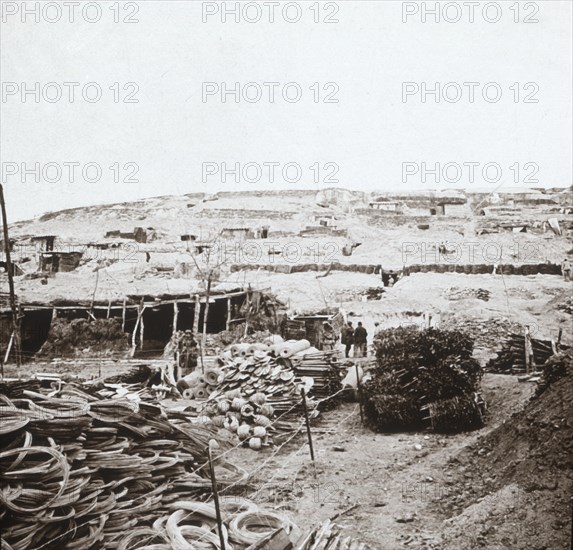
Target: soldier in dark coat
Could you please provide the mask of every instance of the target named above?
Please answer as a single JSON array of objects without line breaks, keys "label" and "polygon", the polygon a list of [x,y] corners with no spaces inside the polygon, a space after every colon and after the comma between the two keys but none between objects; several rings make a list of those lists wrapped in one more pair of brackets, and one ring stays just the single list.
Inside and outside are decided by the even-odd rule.
[{"label": "soldier in dark coat", "polygon": [[358,322],[358,325],[354,332],[354,357],[366,357],[367,353],[367,338],[368,334],[365,328],[363,327],[361,322]]},{"label": "soldier in dark coat", "polygon": [[345,347],[345,357],[349,358],[351,349],[354,343],[354,329],[350,320],[347,324],[342,330],[342,335],[341,342]]}]

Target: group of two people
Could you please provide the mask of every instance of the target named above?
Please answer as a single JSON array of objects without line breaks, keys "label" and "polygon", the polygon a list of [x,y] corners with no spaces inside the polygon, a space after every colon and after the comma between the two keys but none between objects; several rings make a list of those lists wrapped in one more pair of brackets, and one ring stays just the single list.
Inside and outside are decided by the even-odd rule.
[{"label": "group of two people", "polygon": [[[341,332],[341,342],[345,347],[345,356],[349,357],[353,345],[354,347],[354,357],[367,357],[367,338],[368,334],[361,322],[358,322],[358,326],[354,329],[350,320]],[[338,338],[331,324],[324,321],[321,339],[322,351],[330,351],[335,349],[336,342]]]},{"label": "group of two people", "polygon": [[349,358],[352,347],[354,346],[354,357],[358,358],[367,356],[367,340],[368,334],[367,330],[363,327],[362,322],[358,322],[357,326],[354,330],[352,321],[348,321],[346,326],[342,330],[342,335],[341,342],[345,347],[345,357]]}]

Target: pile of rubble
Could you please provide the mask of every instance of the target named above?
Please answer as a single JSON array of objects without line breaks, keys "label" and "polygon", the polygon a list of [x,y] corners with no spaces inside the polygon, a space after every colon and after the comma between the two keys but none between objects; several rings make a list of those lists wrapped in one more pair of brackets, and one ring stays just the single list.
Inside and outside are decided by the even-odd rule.
[{"label": "pile of rubble", "polygon": [[513,333],[523,332],[523,327],[520,323],[506,319],[501,318],[479,319],[474,317],[469,318],[462,314],[442,314],[441,327],[447,330],[459,330],[465,333],[475,342],[475,346],[488,349],[497,348],[503,340]]},{"label": "pile of rubble", "polygon": [[558,305],[557,304],[557,309],[566,313],[573,315],[573,298],[569,298],[569,299]]},{"label": "pile of rubble", "polygon": [[484,301],[489,301],[491,293],[488,290],[480,288],[475,289],[475,288],[450,287],[444,290],[443,294],[445,298],[452,301],[456,300],[471,299],[478,299]]}]

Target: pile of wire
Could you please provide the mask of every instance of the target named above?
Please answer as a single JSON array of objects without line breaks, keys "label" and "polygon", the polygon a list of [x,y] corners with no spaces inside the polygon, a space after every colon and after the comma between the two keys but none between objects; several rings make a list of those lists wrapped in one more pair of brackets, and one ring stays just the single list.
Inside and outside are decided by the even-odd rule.
[{"label": "pile of wire", "polygon": [[[145,549],[170,550],[175,548],[179,550],[214,550],[221,548],[217,527],[215,507],[212,503],[185,500],[172,503],[170,513],[156,520],[151,529],[147,528],[132,531],[120,540],[117,547],[120,550]],[[254,502],[234,496],[231,500],[223,499],[221,503],[221,514],[224,520],[221,530],[225,548],[229,550],[242,550],[260,541],[273,533],[278,529],[284,529],[288,534],[293,527],[289,520],[277,513],[261,510]]]},{"label": "pile of wire", "polygon": [[[174,502],[205,499],[211,492],[211,482],[206,464],[209,440],[215,436],[214,429],[169,414],[157,404],[119,399],[104,399],[93,390],[69,383],[59,391],[46,395],[18,387],[17,398],[0,394],[0,518],[2,525],[2,548],[15,550],[117,548],[126,535],[148,534],[158,519],[174,513]],[[217,462],[218,483],[222,488],[242,481],[246,473],[220,458]],[[170,539],[156,535],[157,544],[170,544]],[[189,531],[184,525],[179,531],[181,537],[188,538]]]}]

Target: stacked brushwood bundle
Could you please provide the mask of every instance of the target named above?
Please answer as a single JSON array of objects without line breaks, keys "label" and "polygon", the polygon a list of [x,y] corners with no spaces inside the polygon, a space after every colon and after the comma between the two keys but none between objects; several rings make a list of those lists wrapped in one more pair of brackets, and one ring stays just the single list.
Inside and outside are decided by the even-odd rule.
[{"label": "stacked brushwood bundle", "polygon": [[[212,490],[207,466],[207,446],[216,431],[203,424],[191,424],[185,415],[168,415],[159,405],[125,399],[103,399],[96,390],[65,383],[61,390],[49,394],[26,390],[21,383],[12,388],[4,383],[5,394],[0,395],[0,516],[3,545],[14,550],[33,548],[53,549],[120,548],[134,547],[119,544],[127,533],[150,528],[159,517],[172,512],[178,501],[202,498]],[[217,481],[223,486],[241,482],[245,473],[219,458],[217,464]]]},{"label": "stacked brushwood bundle", "polygon": [[373,548],[363,543],[361,543],[344,534],[341,528],[329,520],[323,524],[316,528],[309,534],[305,536],[303,540],[296,543],[296,550],[374,550]]},{"label": "stacked brushwood bundle", "polygon": [[[504,343],[496,357],[491,359],[486,365],[485,370],[498,373],[509,374],[517,374],[526,372],[526,364],[525,360],[526,354],[526,340],[525,336],[516,334],[511,334]],[[549,341],[531,338],[531,345],[533,353],[533,359],[534,365],[541,366],[554,354],[553,343]]]},{"label": "stacked brushwood bundle", "polygon": [[372,370],[372,379],[363,386],[366,417],[373,428],[380,431],[391,431],[429,427],[438,432],[456,432],[473,429],[484,424],[485,405],[478,391],[482,373],[480,366],[472,357],[473,343],[470,338],[458,331],[444,331],[436,329],[419,330],[415,327],[400,327],[380,332],[376,342],[377,352],[377,367]]},{"label": "stacked brushwood bundle", "polygon": [[118,353],[127,353],[129,349],[128,342],[128,335],[122,330],[121,319],[112,318],[106,319],[75,319],[70,321],[62,318],[57,318],[52,321],[47,339],[38,354],[41,357],[84,356],[88,353],[96,353],[100,355]]}]

